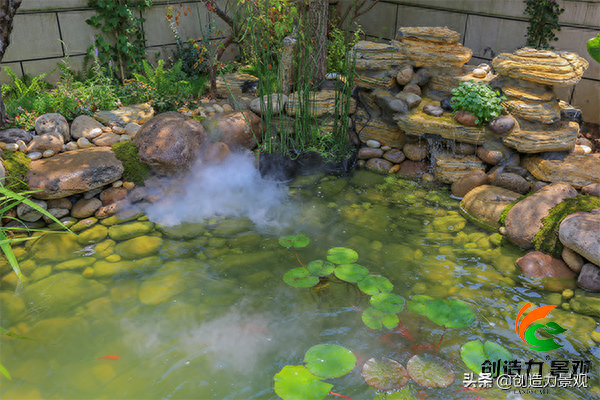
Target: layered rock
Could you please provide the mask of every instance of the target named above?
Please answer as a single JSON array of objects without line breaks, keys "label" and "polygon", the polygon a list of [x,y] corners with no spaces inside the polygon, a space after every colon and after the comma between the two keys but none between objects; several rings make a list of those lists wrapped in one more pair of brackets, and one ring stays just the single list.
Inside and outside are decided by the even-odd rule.
[{"label": "layered rock", "polygon": [[522,153],[536,153],[556,151],[567,151],[574,148],[579,130],[579,126],[576,122],[566,121],[562,121],[542,127],[522,121],[519,125],[519,129],[513,129],[510,134],[501,140],[507,146],[513,148]]},{"label": "layered rock", "polygon": [[433,170],[433,177],[439,182],[451,184],[459,178],[475,170],[485,171],[485,164],[475,156],[459,156],[448,153],[436,153]]},{"label": "layered rock", "polygon": [[[336,92],[332,90],[322,90],[324,91],[310,92],[308,96],[308,105],[303,104],[304,99],[301,98],[298,92],[291,93],[285,107],[287,115],[294,116],[299,113],[302,108],[306,107],[310,115],[318,118],[333,115],[336,111],[341,114],[345,111],[346,104],[338,99],[336,101]],[[349,107],[348,114],[352,114],[356,112],[356,100],[351,97]]]},{"label": "layered rock", "polygon": [[235,96],[244,93],[252,93],[256,91],[259,79],[256,77],[248,74],[238,73],[230,73],[232,74],[227,74],[217,77],[216,81],[217,89],[217,94],[219,97],[226,98],[230,96]]},{"label": "layered rock", "polygon": [[390,89],[394,87],[396,83],[395,76],[404,68],[411,64],[406,55],[400,52],[397,46],[366,41],[360,41],[352,48],[356,53],[355,77],[354,82],[358,87],[371,89],[378,88]]},{"label": "layered rock", "polygon": [[59,154],[53,157],[31,162],[26,178],[29,184],[30,190],[39,191],[32,196],[41,199],[56,199],[98,188],[118,180],[121,176],[124,170],[122,163],[116,158],[113,151],[109,148],[99,148],[94,148],[77,150]]},{"label": "layered rock", "polygon": [[537,179],[548,182],[565,182],[570,184],[575,188],[579,189],[585,186],[596,183],[600,183],[600,158],[595,157],[588,155],[575,155],[573,154],[566,156],[559,154],[555,158],[553,154],[548,153],[544,155],[537,155],[525,157],[520,164],[524,167]]}]

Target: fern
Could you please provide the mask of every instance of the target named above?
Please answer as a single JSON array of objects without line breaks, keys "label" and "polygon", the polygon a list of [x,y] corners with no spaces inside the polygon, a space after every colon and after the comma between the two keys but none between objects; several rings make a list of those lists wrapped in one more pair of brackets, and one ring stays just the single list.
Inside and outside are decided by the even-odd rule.
[{"label": "fern", "polygon": [[31,83],[27,85],[25,75],[23,80],[21,79],[14,73],[9,66],[4,67],[6,73],[13,81],[13,85],[6,84],[2,86],[2,95],[5,96],[14,95],[17,100],[21,99],[30,95],[35,95],[42,91],[45,82],[43,80],[48,74],[42,74],[32,78]]}]

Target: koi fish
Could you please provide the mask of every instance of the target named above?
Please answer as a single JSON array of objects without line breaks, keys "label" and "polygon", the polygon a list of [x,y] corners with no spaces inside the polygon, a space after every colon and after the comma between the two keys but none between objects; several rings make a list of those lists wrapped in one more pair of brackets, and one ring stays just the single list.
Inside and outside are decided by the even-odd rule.
[{"label": "koi fish", "polygon": [[116,355],[109,355],[101,357],[97,358],[100,360],[101,359],[109,359],[113,360],[120,359],[120,357]]},{"label": "koi fish", "polygon": [[413,337],[410,333],[407,328],[405,328],[402,322],[398,322],[400,323],[395,327],[393,331],[388,333],[385,335],[375,340],[384,343],[388,345],[393,346],[397,344],[391,338],[391,336],[394,332],[394,334],[398,334],[412,341],[416,340]]},{"label": "koi fish", "polygon": [[435,349],[436,346],[434,344],[428,343],[426,344],[420,344],[412,346],[408,349],[412,352],[417,352],[415,353],[423,352]]}]

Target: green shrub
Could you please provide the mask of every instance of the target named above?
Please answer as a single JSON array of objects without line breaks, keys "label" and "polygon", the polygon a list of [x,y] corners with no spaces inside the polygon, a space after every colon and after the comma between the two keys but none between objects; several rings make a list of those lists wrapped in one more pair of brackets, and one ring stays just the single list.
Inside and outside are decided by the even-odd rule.
[{"label": "green shrub", "polygon": [[141,161],[138,156],[138,148],[132,141],[127,141],[125,142],[117,143],[112,146],[115,155],[122,163],[124,167],[123,178],[128,181],[132,181],[138,185],[143,185],[145,179],[149,176],[150,172],[149,166]]},{"label": "green shrub", "polygon": [[583,211],[589,212],[600,207],[600,198],[589,195],[579,195],[573,198],[567,198],[550,210],[548,216],[542,219],[543,226],[537,233],[532,241],[535,250],[548,254],[556,258],[560,258],[563,248],[563,246],[559,239],[558,233],[560,224],[568,215],[578,212]]},{"label": "green shrub", "polygon": [[494,92],[492,88],[488,85],[483,83],[478,83],[473,80],[466,82],[461,82],[459,86],[451,91],[453,96],[451,100],[454,111],[463,110],[468,111],[472,113],[477,117],[476,124],[488,123],[491,119],[499,116],[503,109],[502,102],[507,99],[498,92]]},{"label": "green shrub", "polygon": [[31,160],[27,155],[21,152],[15,152],[5,151],[2,157],[4,161],[3,163],[6,171],[6,177],[3,183],[4,186],[15,192],[23,192],[28,190],[28,185],[25,180]]}]

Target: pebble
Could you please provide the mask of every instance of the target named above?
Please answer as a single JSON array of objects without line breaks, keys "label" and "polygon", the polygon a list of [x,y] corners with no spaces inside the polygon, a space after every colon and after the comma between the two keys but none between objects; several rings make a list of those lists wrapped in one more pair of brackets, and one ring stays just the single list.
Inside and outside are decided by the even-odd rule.
[{"label": "pebble", "polygon": [[42,153],[38,152],[31,152],[33,153],[29,153],[28,156],[31,160],[37,160],[41,158],[42,158]]},{"label": "pebble", "polygon": [[574,296],[574,294],[573,290],[569,289],[567,289],[562,292],[562,297],[566,300],[568,301],[569,300]]},{"label": "pebble", "polygon": [[478,68],[474,69],[472,73],[475,78],[484,78],[487,76],[487,72],[483,69]]},{"label": "pebble", "polygon": [[444,112],[443,108],[432,104],[428,104],[423,107],[423,112],[428,115],[436,117],[438,117],[442,116]]},{"label": "pebble", "polygon": [[123,182],[124,181],[118,180],[114,182],[113,181],[112,187],[116,187],[115,188],[123,186]]},{"label": "pebble", "polygon": [[477,126],[476,122],[477,118],[475,115],[468,111],[462,110],[458,110],[460,111],[456,111],[454,115],[454,119],[461,124],[465,126]]},{"label": "pebble", "polygon": [[434,180],[433,175],[432,175],[428,173],[424,173],[422,176],[422,179],[427,182],[432,182]]},{"label": "pebble", "polygon": [[493,119],[489,122],[488,126],[490,130],[497,134],[502,134],[508,131],[513,128],[515,124],[515,120],[513,118],[506,116],[500,116]]},{"label": "pebble", "polygon": [[367,140],[366,145],[371,148],[379,148],[381,145],[378,141],[372,140]]},{"label": "pebble", "polygon": [[485,63],[482,63],[477,66],[477,69],[481,69],[487,72],[488,74],[491,70],[491,66],[489,64]]},{"label": "pebble", "polygon": [[126,181],[127,182],[123,182],[123,187],[128,190],[132,190],[135,186],[135,184],[134,182]]},{"label": "pebble", "polygon": [[3,148],[4,150],[14,152],[19,150],[19,146],[15,143],[6,143]]},{"label": "pebble", "polygon": [[126,136],[125,134],[120,136],[120,140],[118,141],[123,142],[130,141],[132,140],[131,136],[127,135]]},{"label": "pebble", "polygon": [[45,150],[42,155],[44,159],[45,158],[51,157],[56,153],[53,150],[47,149],[49,150]]},{"label": "pebble", "polygon": [[89,139],[93,139],[101,135],[104,133],[102,128],[94,128],[87,134],[87,138]]},{"label": "pebble", "polygon": [[89,142],[90,141],[86,138],[82,137],[77,140],[77,146],[81,149],[83,149],[88,148],[93,146],[93,144]]},{"label": "pebble", "polygon": [[397,164],[395,165],[391,168],[390,168],[388,172],[391,173],[395,173],[399,171],[400,167],[400,166],[401,165]]},{"label": "pebble", "polygon": [[589,154],[593,151],[592,150],[589,146],[583,145],[578,146],[583,150],[584,154]]},{"label": "pebble", "polygon": [[79,148],[76,142],[71,142],[73,141],[69,142],[65,145],[65,151],[71,151],[79,149]]},{"label": "pebble", "polygon": [[113,133],[118,134],[120,135],[125,133],[126,131],[127,130],[123,127],[119,126],[115,126],[114,128],[113,126]]},{"label": "pebble", "polygon": [[214,107],[210,106],[209,106],[205,108],[205,112],[210,113],[215,112],[215,111]]},{"label": "pebble", "polygon": [[218,113],[223,113],[224,111],[223,107],[217,104],[213,106],[214,110]]},{"label": "pebble", "polygon": [[232,106],[228,104],[224,104],[222,107],[225,113],[226,112],[232,112],[233,110]]},{"label": "pebble", "polygon": [[20,151],[24,153],[28,152],[27,151],[27,146],[23,140],[19,140],[15,143],[18,145]]},{"label": "pebble", "polygon": [[4,149],[4,146],[7,144],[4,142],[0,142],[0,149]]},{"label": "pebble", "polygon": [[102,132],[112,132],[112,128],[107,126],[105,126],[101,128],[98,128],[102,130]]},{"label": "pebble", "polygon": [[385,145],[387,146],[383,146],[380,148],[384,151],[388,151],[392,149],[392,147]]}]

